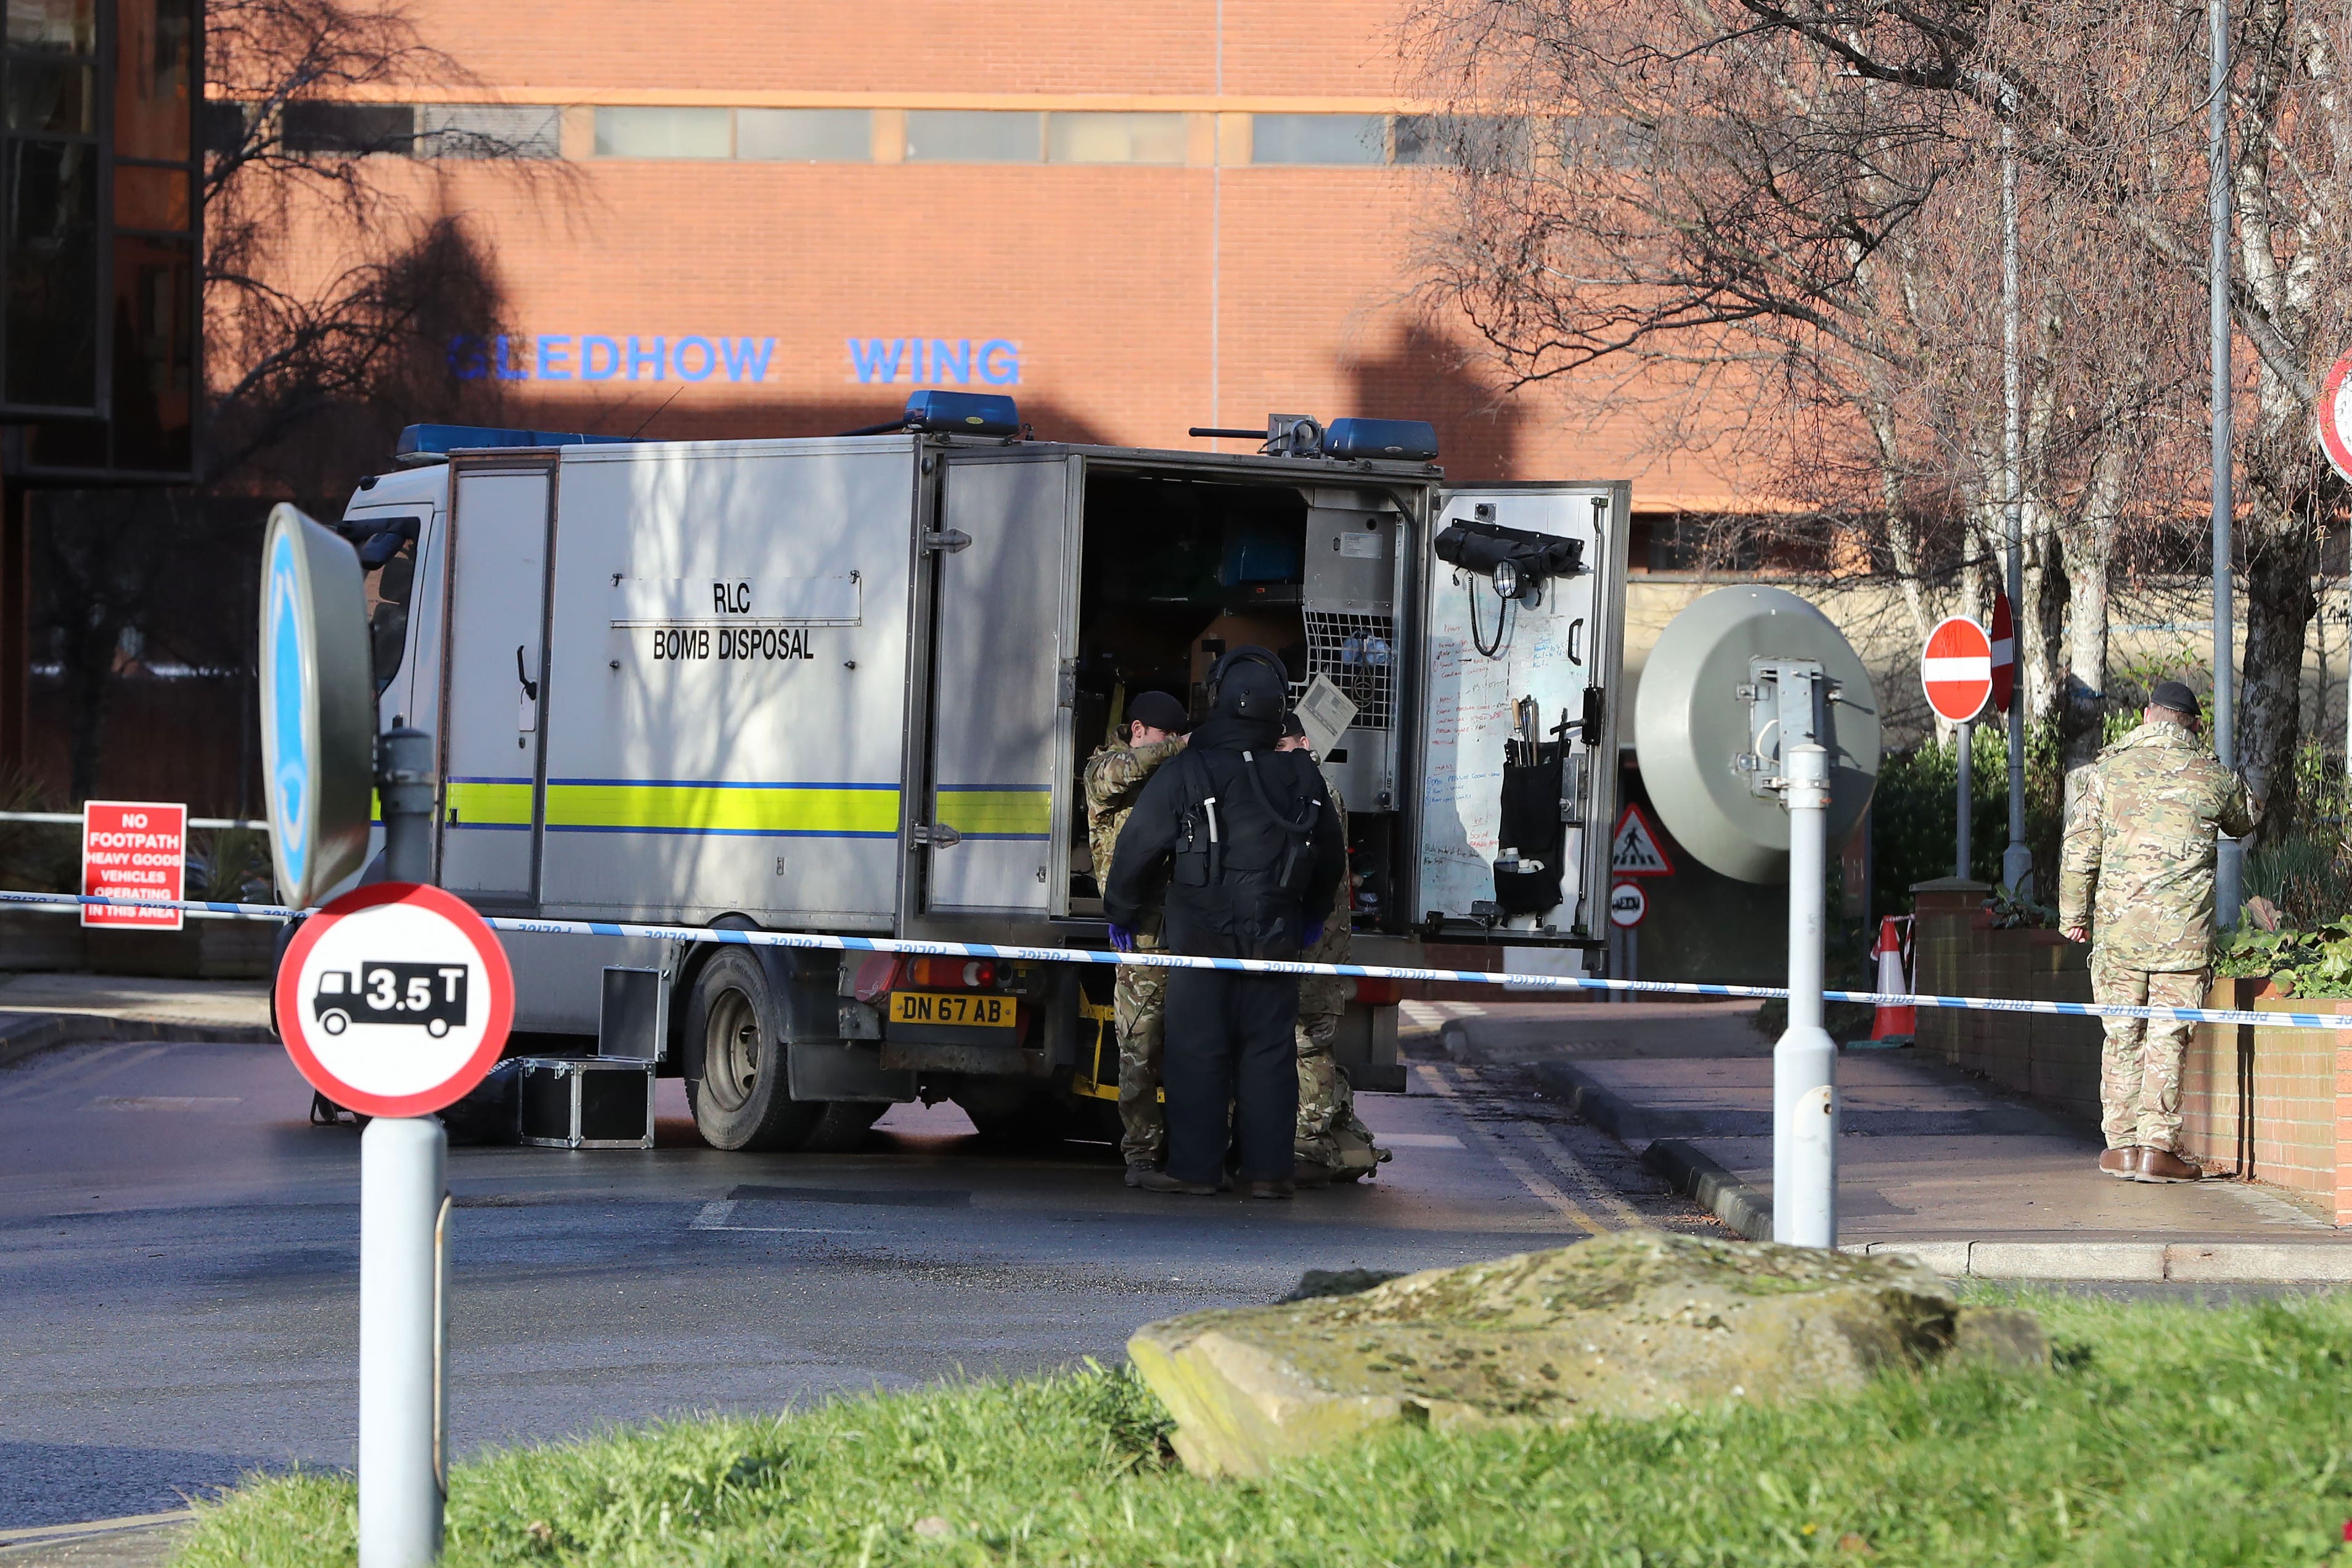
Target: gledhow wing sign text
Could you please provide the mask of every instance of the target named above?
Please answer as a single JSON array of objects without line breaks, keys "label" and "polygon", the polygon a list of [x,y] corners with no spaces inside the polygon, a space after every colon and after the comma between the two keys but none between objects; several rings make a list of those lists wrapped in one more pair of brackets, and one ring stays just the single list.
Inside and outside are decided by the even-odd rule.
[{"label": "gledhow wing sign text", "polygon": [[[556,382],[654,381],[763,383],[770,378],[777,339],[719,334],[458,334],[448,345],[451,373],[462,379]],[[845,379],[866,384],[1013,385],[1021,384],[1021,347],[1013,340],[902,336],[845,339]]]}]

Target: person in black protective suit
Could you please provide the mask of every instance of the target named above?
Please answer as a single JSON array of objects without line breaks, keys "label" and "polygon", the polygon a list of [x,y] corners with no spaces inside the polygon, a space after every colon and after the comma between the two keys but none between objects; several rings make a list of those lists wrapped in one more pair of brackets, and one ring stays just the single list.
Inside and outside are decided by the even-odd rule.
[{"label": "person in black protective suit", "polygon": [[[1265,648],[1244,646],[1223,656],[1209,675],[1212,716],[1194,729],[1185,752],[1163,764],[1146,784],[1115,846],[1103,901],[1116,947],[1131,952],[1133,928],[1165,892],[1162,942],[1173,953],[1209,957],[1294,960],[1317,939],[1346,865],[1342,833],[1319,772],[1306,754],[1278,751],[1288,678],[1278,659]],[[1163,1074],[1167,1148],[1166,1169],[1140,1179],[1150,1190],[1206,1194],[1219,1190],[1228,1143],[1227,1104],[1234,1105],[1241,1176],[1259,1198],[1290,1196],[1297,1093],[1293,1034],[1297,1004],[1297,976],[1219,970],[1171,970],[1165,1005]]]}]

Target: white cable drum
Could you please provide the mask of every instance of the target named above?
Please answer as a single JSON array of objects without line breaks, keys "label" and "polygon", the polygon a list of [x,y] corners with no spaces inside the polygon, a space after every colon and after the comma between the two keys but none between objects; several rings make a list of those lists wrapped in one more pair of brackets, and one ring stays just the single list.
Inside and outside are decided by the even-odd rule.
[{"label": "white cable drum", "polygon": [[[1866,668],[1836,626],[1814,605],[1783,589],[1745,584],[1711,592],[1682,610],[1660,635],[1643,669],[1634,710],[1636,753],[1649,797],[1674,838],[1708,868],[1740,880],[1769,884],[1786,880],[1789,816],[1776,795],[1755,793],[1738,760],[1752,749],[1749,705],[1738,690],[1753,682],[1752,661],[1759,659],[1815,660],[1841,692],[1827,707],[1825,744],[1831,752],[1832,795],[1827,826],[1830,845],[1841,845],[1870,802],[1880,763],[1881,736],[1877,702]],[[1778,773],[1777,742],[1768,739],[1761,769]]]}]

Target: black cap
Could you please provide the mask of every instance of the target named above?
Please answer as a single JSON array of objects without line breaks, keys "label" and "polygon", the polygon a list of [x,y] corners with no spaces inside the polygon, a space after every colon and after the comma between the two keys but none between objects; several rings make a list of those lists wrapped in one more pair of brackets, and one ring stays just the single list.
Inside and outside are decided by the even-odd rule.
[{"label": "black cap", "polygon": [[1307,738],[1303,723],[1296,710],[1286,713],[1283,720],[1283,732],[1285,736],[1304,739]]},{"label": "black cap", "polygon": [[2186,684],[2176,680],[2167,680],[2157,685],[2150,696],[2149,705],[2179,713],[2193,720],[2200,715],[2200,705],[2197,697]]},{"label": "black cap", "polygon": [[1171,694],[1157,689],[1137,693],[1128,703],[1127,716],[1129,722],[1139,721],[1150,728],[1178,734],[1188,732],[1192,726],[1189,714],[1184,705]]}]

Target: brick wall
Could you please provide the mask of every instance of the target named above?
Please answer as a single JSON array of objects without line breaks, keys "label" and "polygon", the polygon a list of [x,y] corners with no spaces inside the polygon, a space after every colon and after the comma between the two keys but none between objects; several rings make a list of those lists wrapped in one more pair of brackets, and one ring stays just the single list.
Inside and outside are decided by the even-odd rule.
[{"label": "brick wall", "polygon": [[[2251,1026],[2201,1026],[2183,1063],[2183,1130],[2189,1151],[2208,1164],[2311,1195],[2329,1206],[2338,1225],[2352,1224],[2352,1051],[2339,1033]],[[1916,987],[1920,992],[1995,998],[2090,1001],[2086,948],[2065,942],[2055,931],[1992,929],[1984,918],[1985,884],[1944,879],[1916,886]],[[1922,1007],[1917,1019],[1917,1047],[2006,1088],[2031,1094],[2092,1121],[2097,1118],[2101,1026],[2090,1018]],[[2221,979],[2210,988],[2208,1006],[2257,1010],[2352,1013],[2352,1002],[2308,1002],[2271,996],[2265,981]]]}]

